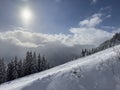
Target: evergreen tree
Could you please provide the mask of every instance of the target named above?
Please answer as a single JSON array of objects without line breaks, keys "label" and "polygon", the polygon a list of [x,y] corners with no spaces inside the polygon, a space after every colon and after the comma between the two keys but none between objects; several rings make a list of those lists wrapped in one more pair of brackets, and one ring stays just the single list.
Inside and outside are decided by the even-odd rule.
[{"label": "evergreen tree", "polygon": [[87,56],[88,52],[87,54],[87,49],[82,49],[81,56],[83,57]]},{"label": "evergreen tree", "polygon": [[87,56],[87,49],[85,49],[84,52],[85,55],[83,56]]},{"label": "evergreen tree", "polygon": [[15,76],[13,77],[18,78],[18,61],[17,56],[15,56],[14,63],[14,70]]},{"label": "evergreen tree", "polygon": [[23,59],[22,72],[22,76],[23,76],[27,75],[26,71],[27,69],[27,65],[26,67],[27,63],[26,65],[26,59]]},{"label": "evergreen tree", "polygon": [[33,62],[32,60],[33,68],[33,73],[36,73],[38,71],[37,66],[37,62],[36,53],[34,51],[33,56]]},{"label": "evergreen tree", "polygon": [[4,59],[0,59],[0,84],[6,81],[6,67],[4,63]]},{"label": "evergreen tree", "polygon": [[29,61],[29,66],[30,64],[29,68],[30,72],[29,74],[31,74],[35,73],[35,62],[34,61],[32,52],[30,52]]},{"label": "evergreen tree", "polygon": [[35,62],[36,64],[36,60],[34,63],[35,57],[33,60],[33,56],[31,51],[30,53],[29,50],[26,55],[26,58],[24,62],[24,75],[27,75],[37,72]]},{"label": "evergreen tree", "polygon": [[82,48],[81,57],[84,57],[85,55],[85,53],[83,49]]},{"label": "evergreen tree", "polygon": [[31,74],[31,62],[32,64],[31,60],[30,53],[29,50],[26,54],[26,58],[24,62],[24,75],[28,75]]},{"label": "evergreen tree", "polygon": [[49,67],[49,66],[45,57],[44,55],[42,58],[41,67],[42,71],[48,69]]},{"label": "evergreen tree", "polygon": [[23,66],[22,61],[21,59],[18,63],[18,68],[17,73],[18,71],[18,77],[22,77],[23,75]]},{"label": "evergreen tree", "polygon": [[38,54],[38,61],[37,59],[38,65],[38,72],[42,71],[41,64],[42,66],[42,62],[40,54]]},{"label": "evergreen tree", "polygon": [[16,79],[18,77],[17,74],[14,63],[14,61],[10,61],[12,62],[8,63],[7,70],[7,79],[8,81]]}]

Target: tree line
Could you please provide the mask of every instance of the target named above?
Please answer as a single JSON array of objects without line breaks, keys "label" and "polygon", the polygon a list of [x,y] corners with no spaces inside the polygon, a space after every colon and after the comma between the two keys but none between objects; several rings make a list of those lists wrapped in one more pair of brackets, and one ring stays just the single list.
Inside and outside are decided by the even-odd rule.
[{"label": "tree line", "polygon": [[40,72],[42,71],[50,68],[50,65],[47,61],[45,57],[46,56],[42,56],[39,54],[36,55],[35,51],[34,53],[29,51],[26,53],[26,55],[25,59],[22,59],[18,60],[17,56],[7,64],[5,64],[4,60],[5,62],[4,58],[1,58],[0,61],[0,84],[5,82],[13,80],[18,78],[23,77],[27,75],[29,75],[35,73]]},{"label": "tree line", "polygon": [[91,55],[92,54],[96,53],[105,49],[107,48],[93,48],[91,49],[82,49],[82,50],[79,56],[74,59],[80,58]]}]

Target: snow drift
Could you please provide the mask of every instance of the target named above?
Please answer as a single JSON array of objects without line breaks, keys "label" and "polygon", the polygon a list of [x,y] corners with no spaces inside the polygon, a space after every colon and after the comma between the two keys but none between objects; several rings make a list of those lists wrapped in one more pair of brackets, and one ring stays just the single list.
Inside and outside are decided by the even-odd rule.
[{"label": "snow drift", "polygon": [[56,67],[45,71],[43,72],[27,76],[13,81],[5,83],[1,85],[0,86],[0,90],[120,90],[120,61],[118,57],[119,57],[119,51],[120,45],[115,47],[114,47],[97,53],[93,55],[88,56],[84,58],[78,59],[62,65]]}]

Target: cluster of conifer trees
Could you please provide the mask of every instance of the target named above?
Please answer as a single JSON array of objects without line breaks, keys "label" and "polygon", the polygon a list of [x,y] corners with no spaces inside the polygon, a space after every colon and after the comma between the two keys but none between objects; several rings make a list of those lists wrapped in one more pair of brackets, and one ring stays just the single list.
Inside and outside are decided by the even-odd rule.
[{"label": "cluster of conifer trees", "polygon": [[23,59],[19,60],[18,59],[17,57],[16,57],[7,64],[5,64],[4,59],[0,59],[0,83],[4,83],[4,82],[13,80],[21,77],[35,73],[40,72],[42,71],[50,68],[50,66],[45,57],[46,56],[40,56],[40,54],[36,55],[35,51],[34,53],[28,51],[26,54],[26,58],[22,60]]},{"label": "cluster of conifer trees", "polygon": [[97,48],[92,48],[91,50],[83,49],[82,50],[80,54],[80,57],[77,58],[79,58],[87,56],[93,54],[102,50],[103,49]]}]

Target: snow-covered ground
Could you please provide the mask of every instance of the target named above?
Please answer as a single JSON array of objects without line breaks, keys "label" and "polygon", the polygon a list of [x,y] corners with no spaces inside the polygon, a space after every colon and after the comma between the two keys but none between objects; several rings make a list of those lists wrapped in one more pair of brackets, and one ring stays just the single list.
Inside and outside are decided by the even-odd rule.
[{"label": "snow-covered ground", "polygon": [[18,79],[10,82],[5,83],[1,85],[0,86],[0,90],[120,90],[120,62],[117,58],[118,53],[117,55],[116,53],[120,47],[120,45],[103,51],[102,51],[90,56],[76,60],[70,62],[56,67],[45,71],[40,73],[35,74]]}]

